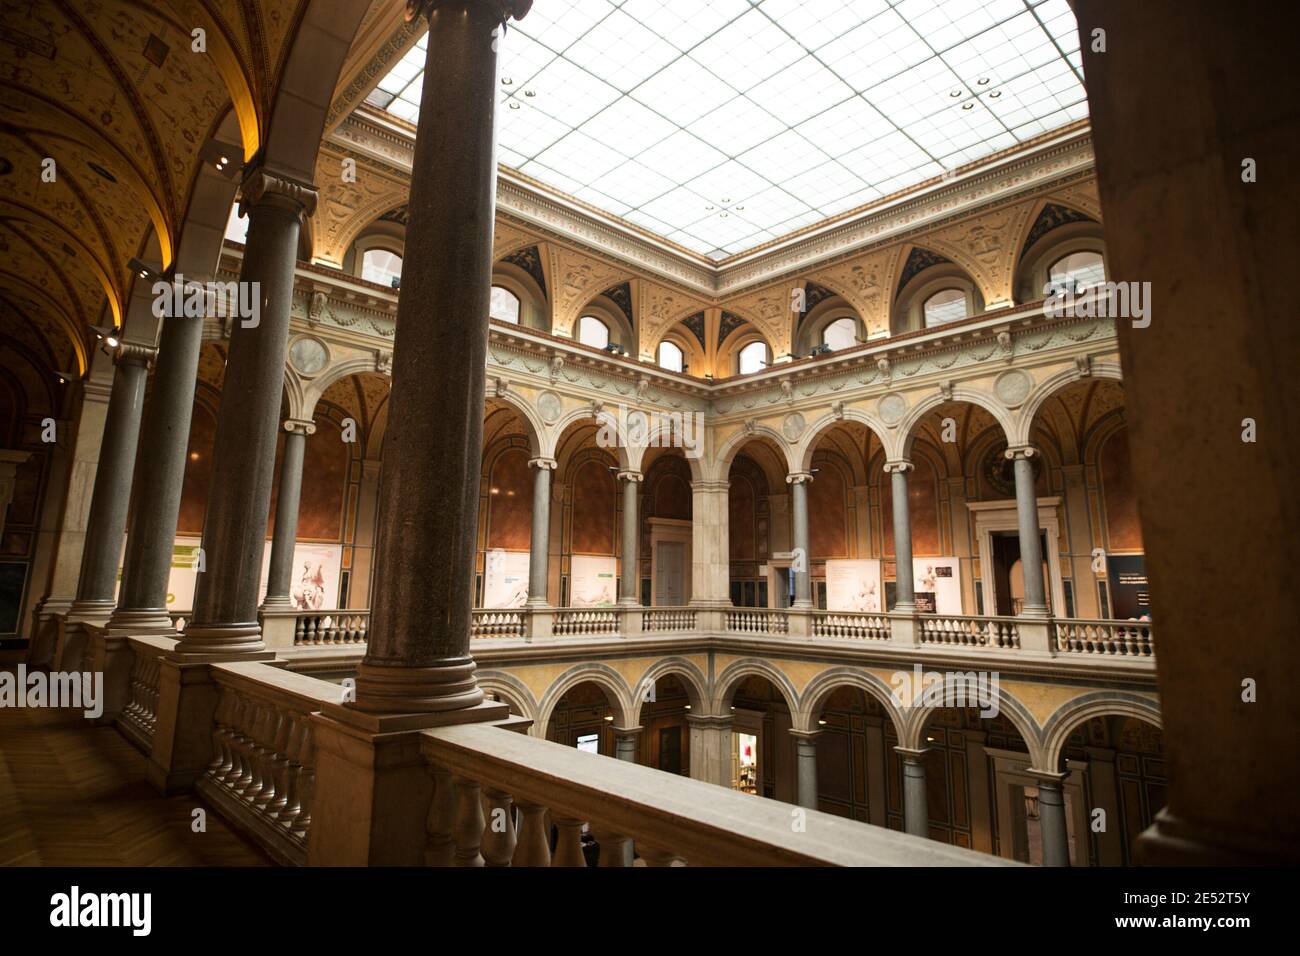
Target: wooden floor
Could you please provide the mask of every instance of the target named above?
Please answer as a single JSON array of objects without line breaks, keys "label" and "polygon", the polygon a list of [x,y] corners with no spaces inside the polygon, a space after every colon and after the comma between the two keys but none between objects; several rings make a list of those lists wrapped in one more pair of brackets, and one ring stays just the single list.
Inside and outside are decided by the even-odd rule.
[{"label": "wooden floor", "polygon": [[93,727],[75,711],[0,707],[0,866],[266,866],[271,862],[256,848],[229,829],[215,812],[206,810],[206,833],[192,833],[192,810],[203,805],[194,795],[162,797],[145,781],[145,757],[111,727]]}]

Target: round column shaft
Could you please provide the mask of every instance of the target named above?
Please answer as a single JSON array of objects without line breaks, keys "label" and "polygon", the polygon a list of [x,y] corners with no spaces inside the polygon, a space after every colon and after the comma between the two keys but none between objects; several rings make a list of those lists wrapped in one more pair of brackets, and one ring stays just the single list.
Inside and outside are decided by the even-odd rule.
[{"label": "round column shaft", "polygon": [[792,519],[793,547],[800,563],[801,570],[797,569],[792,570],[795,581],[795,599],[793,608],[808,608],[812,607],[811,594],[811,573],[809,547],[809,525],[807,492],[813,476],[808,473],[795,473],[787,476],[787,482],[791,485],[792,503]]},{"label": "round column shaft", "polygon": [[1045,617],[1047,612],[1043,571],[1043,559],[1034,472],[1031,457],[1034,452],[1032,448],[1023,447],[1007,450],[1006,455],[1013,460],[1016,495],[1019,541],[1025,593],[1022,616]]},{"label": "round column shaft", "polygon": [[796,756],[797,804],[802,807],[816,810],[818,806],[818,781],[816,747],[817,731],[812,733],[792,730],[791,734],[795,737]]},{"label": "round column shaft", "polygon": [[900,748],[896,748],[902,759],[904,810],[904,832],[917,836],[928,837],[928,802],[926,784],[926,771],[923,759],[925,751]]},{"label": "round column shaft", "polygon": [[527,605],[531,607],[549,607],[548,593],[549,581],[548,569],[550,530],[551,475],[557,464],[553,458],[534,458],[527,463],[535,469],[530,540],[529,581]]},{"label": "round column shaft", "polygon": [[912,467],[911,462],[888,462],[884,468],[891,475],[891,488],[893,523],[894,549],[896,561],[896,587],[895,610],[904,613],[916,611],[915,603],[909,499],[909,485],[906,473]]},{"label": "round column shaft", "polygon": [[1063,785],[1064,775],[1040,775],[1038,785],[1039,823],[1042,841],[1043,865],[1053,867],[1070,867],[1067,823]]},{"label": "round column shaft", "polygon": [[286,420],[283,426],[286,433],[283,448],[272,546],[269,565],[268,587],[264,607],[287,607],[291,604],[290,592],[301,492],[301,486],[306,438],[315,432],[315,425],[310,421]]},{"label": "round column shaft", "polygon": [[621,563],[621,593],[618,604],[626,606],[639,606],[639,578],[638,573],[639,539],[638,487],[642,477],[640,472],[625,471],[618,474],[619,480],[623,482],[622,548]]}]

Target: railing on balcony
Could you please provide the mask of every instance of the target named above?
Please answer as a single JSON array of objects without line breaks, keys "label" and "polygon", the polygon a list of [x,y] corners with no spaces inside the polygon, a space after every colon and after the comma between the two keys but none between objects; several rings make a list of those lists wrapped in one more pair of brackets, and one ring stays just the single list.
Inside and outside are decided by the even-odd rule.
[{"label": "railing on balcony", "polygon": [[471,638],[521,638],[525,636],[527,615],[524,610],[475,609],[472,613]]},{"label": "railing on balcony", "polygon": [[812,615],[812,633],[814,637],[837,639],[870,640],[891,640],[890,619],[884,615],[863,613],[814,611]]},{"label": "railing on balcony", "polygon": [[151,752],[156,725],[159,690],[160,659],[176,645],[177,639],[163,637],[131,637],[126,640],[133,651],[126,704],[117,717],[117,725],[127,739],[145,754]]},{"label": "railing on balcony", "polygon": [[340,610],[336,609],[297,613],[293,642],[295,646],[314,645],[344,645],[365,643],[369,621],[369,610]]},{"label": "railing on balcony", "polygon": [[697,612],[690,608],[647,608],[641,612],[642,616],[642,632],[693,631],[697,625]]},{"label": "railing on balcony", "polygon": [[797,810],[800,826],[792,826],[792,806],[627,762],[588,753],[483,723],[433,729],[422,733],[422,748],[435,784],[427,826],[426,863],[437,866],[629,866],[637,856],[644,865],[765,866],[872,866],[887,865],[1004,866],[1008,861],[813,810]]},{"label": "railing on balcony", "polygon": [[620,632],[620,612],[615,609],[595,608],[583,608],[581,609],[555,609],[553,615],[552,634],[557,637],[572,636],[615,635]]},{"label": "railing on balcony", "polygon": [[993,648],[1012,650],[1020,648],[1019,621],[1013,617],[934,615],[918,615],[921,643],[976,648]]},{"label": "railing on balcony", "polygon": [[1062,619],[1053,622],[1056,650],[1063,653],[1127,657],[1151,658],[1154,654],[1151,622],[1072,619]]},{"label": "railing on balcony", "polygon": [[789,614],[784,610],[734,608],[725,610],[724,617],[727,631],[742,634],[772,634],[779,635],[788,634],[790,629]]}]

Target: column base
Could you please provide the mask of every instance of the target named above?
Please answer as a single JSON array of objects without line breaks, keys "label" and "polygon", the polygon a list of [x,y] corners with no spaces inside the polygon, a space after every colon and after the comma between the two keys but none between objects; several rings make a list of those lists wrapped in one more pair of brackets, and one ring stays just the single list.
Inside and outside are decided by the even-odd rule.
[{"label": "column base", "polygon": [[453,711],[412,713],[369,714],[349,705],[326,704],[311,720],[316,749],[316,764],[308,854],[308,865],[361,866],[373,865],[418,866],[425,865],[426,825],[432,793],[432,778],[419,744],[422,730],[454,724],[510,720],[507,704],[489,702]]},{"label": "column base", "polygon": [[474,675],[476,665],[472,657],[449,659],[439,664],[420,667],[389,666],[363,661],[358,668],[356,701],[352,706],[355,710],[376,714],[418,713],[423,714],[463,710],[481,705],[484,701],[484,695]]},{"label": "column base", "polygon": [[1143,866],[1215,867],[1230,866],[1261,866],[1294,865],[1300,858],[1300,843],[1258,836],[1238,831],[1230,832],[1203,826],[1174,816],[1166,808],[1159,811],[1151,827],[1141,833],[1135,843],[1136,862]]},{"label": "column base", "polygon": [[176,629],[167,610],[163,608],[151,608],[139,609],[118,607],[113,612],[105,627],[110,634],[120,636],[170,636],[179,638],[180,634]]},{"label": "column base", "polygon": [[216,662],[224,660],[243,660],[262,659],[255,656],[267,651],[261,636],[260,622],[249,623],[188,625],[182,633],[178,644],[170,656],[174,659],[195,662]]},{"label": "column base", "polygon": [[89,647],[87,631],[81,625],[86,624],[102,628],[107,624],[115,606],[114,601],[75,600],[59,622],[51,669],[57,672],[79,671],[85,669]]}]

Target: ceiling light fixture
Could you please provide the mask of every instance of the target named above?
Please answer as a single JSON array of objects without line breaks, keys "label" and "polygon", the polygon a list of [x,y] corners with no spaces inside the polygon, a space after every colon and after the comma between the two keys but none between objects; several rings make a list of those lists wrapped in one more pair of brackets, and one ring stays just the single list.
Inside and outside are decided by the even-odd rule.
[{"label": "ceiling light fixture", "polygon": [[213,169],[227,178],[233,179],[238,172],[243,169],[243,164],[237,158],[240,154],[240,149],[236,146],[213,139],[209,139],[201,147],[199,152],[200,158],[211,165]]},{"label": "ceiling light fixture", "polygon": [[972,109],[974,104],[972,102],[968,102],[962,105],[962,110],[968,110]]},{"label": "ceiling light fixture", "polygon": [[995,90],[990,93],[989,96],[994,99],[998,98],[1002,95],[1000,91]]},{"label": "ceiling light fixture", "polygon": [[509,86],[513,84],[513,81],[511,77],[502,77],[501,82],[503,86]]},{"label": "ceiling light fixture", "polygon": [[510,109],[515,110],[520,109],[520,105],[518,101],[512,100],[508,104]]},{"label": "ceiling light fixture", "polygon": [[127,264],[140,280],[153,280],[157,281],[162,279],[161,275],[152,267],[147,263],[136,257],[132,257]]},{"label": "ceiling light fixture", "polygon": [[961,96],[963,91],[960,89],[954,89],[949,94],[951,98],[957,98]]},{"label": "ceiling light fixture", "polygon": [[80,374],[78,373],[62,371],[55,371],[55,375],[61,384],[66,384],[80,379]]},{"label": "ceiling light fixture", "polygon": [[977,84],[981,86],[989,84],[989,78],[984,77],[977,80]]}]

